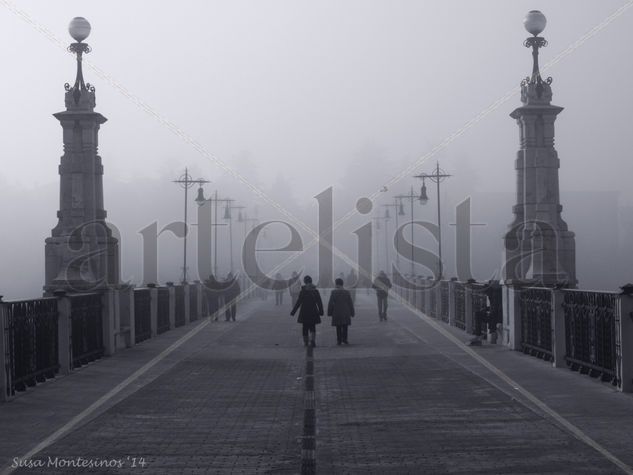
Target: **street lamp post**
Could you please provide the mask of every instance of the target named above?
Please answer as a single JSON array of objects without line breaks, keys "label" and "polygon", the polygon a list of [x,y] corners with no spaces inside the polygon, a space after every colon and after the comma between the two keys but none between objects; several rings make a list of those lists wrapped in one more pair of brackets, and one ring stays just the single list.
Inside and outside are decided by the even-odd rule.
[{"label": "street lamp post", "polygon": [[242,220],[241,219],[241,210],[245,208],[244,206],[231,206],[228,202],[225,209],[225,214],[224,219],[229,221],[229,229],[230,251],[230,270],[232,274],[234,271],[233,248],[232,222],[232,215],[231,210],[240,210],[239,212],[238,221]]},{"label": "street lamp post", "polygon": [[206,199],[204,196],[204,189],[200,186],[196,200],[199,206],[206,202],[209,202],[213,204],[213,216],[211,225],[213,226],[214,235],[213,244],[214,248],[213,265],[213,272],[216,277],[218,276],[218,268],[217,249],[218,237],[217,230],[218,226],[224,226],[225,224],[218,223],[218,203],[223,202],[228,206],[235,200],[228,198],[218,198],[218,191],[215,190],[213,198]]},{"label": "street lamp post", "polygon": [[201,178],[197,179],[192,179],[188,172],[187,167],[184,174],[180,176],[177,180],[173,180],[174,183],[178,183],[184,190],[184,237],[183,260],[183,283],[187,283],[187,238],[188,234],[187,215],[188,209],[187,205],[188,197],[188,189],[197,184],[201,186],[205,183],[209,183],[209,181]]},{"label": "street lamp post", "polygon": [[398,214],[403,217],[405,214],[403,203],[403,200],[409,200],[410,204],[411,223],[410,227],[411,247],[411,276],[415,276],[414,249],[414,210],[413,205],[414,201],[421,201],[419,196],[415,194],[412,187],[409,194],[403,195],[399,195],[395,196],[395,200],[399,200],[398,209],[399,207]]},{"label": "street lamp post", "polygon": [[[382,206],[386,207],[386,211],[385,216],[389,216],[389,208],[393,207],[394,209],[395,225],[395,229],[397,232],[398,226],[398,214],[399,216],[398,210],[399,206],[398,199],[394,197],[394,203],[390,204],[386,204],[382,205]],[[400,263],[399,258],[399,254],[396,249],[396,264],[398,267]]]},{"label": "street lamp post", "polygon": [[437,280],[441,280],[443,276],[442,246],[441,227],[441,216],[440,193],[440,183],[446,178],[451,176],[439,168],[439,161],[436,165],[435,173],[429,174],[424,173],[414,176],[423,180],[419,201],[424,205],[428,200],[426,192],[425,179],[429,179],[435,183],[436,183],[437,197],[437,212],[438,234],[438,255],[439,253],[438,273]]}]

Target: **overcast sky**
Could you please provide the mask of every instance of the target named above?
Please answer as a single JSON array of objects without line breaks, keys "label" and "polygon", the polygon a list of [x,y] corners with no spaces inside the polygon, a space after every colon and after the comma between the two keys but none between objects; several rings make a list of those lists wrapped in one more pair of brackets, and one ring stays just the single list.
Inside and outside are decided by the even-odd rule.
[{"label": "overcast sky", "polygon": [[[0,3],[0,27],[5,39],[0,45],[3,73],[0,155],[0,212],[4,220],[2,262],[10,267],[24,261],[33,267],[28,282],[42,282],[44,241],[56,221],[59,158],[62,152],[61,126],[50,114],[63,110],[64,82],[74,82],[74,59],[63,49],[72,41],[66,30],[69,20],[82,15],[93,24],[84,78],[96,87],[97,110],[108,118],[100,132],[100,151],[105,169],[105,203],[111,220],[122,227],[130,256],[137,252],[138,230],[154,219],[180,219],[181,194],[169,181],[178,176],[186,165],[222,191],[247,203],[257,201],[248,188],[226,170],[227,166],[296,212],[313,204],[315,195],[331,185],[348,198],[339,214],[344,214],[359,196],[368,195],[422,157],[502,97],[507,99],[415,171],[430,171],[436,159],[456,178],[446,188],[455,202],[472,192],[514,191],[518,129],[508,114],[519,105],[518,85],[531,72],[531,54],[521,43],[528,35],[521,23],[527,10],[541,9],[549,21],[543,35],[550,43],[541,53],[542,65],[573,48],[543,74],[553,76],[553,103],[565,108],[556,121],[556,145],[561,161],[560,181],[562,192],[619,191],[620,204],[633,204],[631,110],[633,8],[626,10],[589,39],[585,35],[628,2],[622,0],[580,1],[458,0],[181,1],[18,1]],[[398,192],[420,185],[407,174],[389,189]],[[16,289],[15,278],[2,271],[0,289]],[[499,215],[509,224],[512,203],[499,203]],[[200,144],[204,154],[191,145],[190,139]],[[26,280],[16,288],[27,288]]]}]

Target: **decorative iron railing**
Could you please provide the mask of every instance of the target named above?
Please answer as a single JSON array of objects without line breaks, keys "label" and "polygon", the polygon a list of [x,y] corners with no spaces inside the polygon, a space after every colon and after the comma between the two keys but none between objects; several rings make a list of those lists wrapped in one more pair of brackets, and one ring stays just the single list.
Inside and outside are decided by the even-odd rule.
[{"label": "decorative iron railing", "polygon": [[189,291],[190,313],[190,321],[197,320],[199,318],[198,311],[198,285],[189,286]]},{"label": "decorative iron railing", "polygon": [[523,351],[539,357],[549,361],[552,359],[552,290],[543,288],[528,288],[521,290],[520,296],[521,321],[522,329],[521,334],[522,340],[521,342]]},{"label": "decorative iron railing", "polygon": [[151,336],[151,296],[149,288],[143,288],[139,289],[134,289],[134,305],[135,327],[135,343],[139,343],[150,338]]},{"label": "decorative iron railing", "polygon": [[487,315],[486,313],[488,305],[487,292],[488,287],[486,284],[476,283],[470,283],[471,293],[471,320],[474,326],[473,330],[476,335],[481,335],[482,333],[486,334],[486,319]]},{"label": "decorative iron railing", "polygon": [[617,293],[570,290],[563,290],[563,306],[565,319],[566,341],[566,362],[572,369],[610,382],[615,385],[619,384],[618,366],[620,358],[618,345],[619,319],[617,312]]},{"label": "decorative iron railing", "polygon": [[437,308],[437,290],[435,286],[431,286],[428,291],[429,303],[430,310],[429,312],[429,316],[436,318],[438,317]]},{"label": "decorative iron railing", "polygon": [[98,293],[69,295],[71,309],[70,314],[72,367],[76,368],[103,356],[104,350],[102,308],[102,294]]},{"label": "decorative iron railing", "polygon": [[454,282],[454,296],[455,318],[455,326],[460,329],[465,330],[466,304],[466,295],[465,288],[463,284],[459,282]]},{"label": "decorative iron railing", "polygon": [[165,287],[161,287],[157,289],[157,334],[161,334],[169,330],[170,328],[169,309],[170,305],[169,292],[169,288]]},{"label": "decorative iron railing", "polygon": [[449,322],[449,281],[440,281],[439,285],[440,285],[439,289],[440,295],[440,310],[439,312],[441,320],[447,323]]},{"label": "decorative iron railing", "polygon": [[175,326],[178,327],[185,325],[185,290],[183,285],[176,285],[175,288]]},{"label": "decorative iron railing", "polygon": [[17,391],[23,391],[27,387],[55,376],[59,368],[58,349],[58,311],[56,298],[45,298],[41,299],[6,302],[6,321],[2,322],[4,329],[6,366],[3,376],[6,380],[7,396],[11,396]]}]

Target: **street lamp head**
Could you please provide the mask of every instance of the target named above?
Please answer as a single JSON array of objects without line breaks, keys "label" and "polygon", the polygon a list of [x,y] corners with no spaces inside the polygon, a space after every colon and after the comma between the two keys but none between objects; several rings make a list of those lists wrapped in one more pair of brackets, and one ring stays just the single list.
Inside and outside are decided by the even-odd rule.
[{"label": "street lamp head", "polygon": [[525,17],[523,21],[525,28],[528,32],[536,37],[545,29],[547,22],[546,18],[544,14],[538,10],[531,10]]},{"label": "street lamp head", "polygon": [[423,182],[420,192],[419,200],[422,205],[426,204],[428,201],[428,197],[425,183]]},{"label": "street lamp head", "polygon": [[198,205],[201,206],[206,200],[204,196],[204,191],[202,186],[200,186],[198,190],[198,194],[195,200]]},{"label": "street lamp head", "polygon": [[75,41],[79,43],[86,39],[89,35],[91,30],[91,25],[85,18],[81,17],[76,17],[71,20],[68,29],[70,35]]},{"label": "street lamp head", "polygon": [[399,204],[399,210],[398,212],[399,216],[403,216],[405,215],[404,206],[402,200],[403,199],[400,199]]}]

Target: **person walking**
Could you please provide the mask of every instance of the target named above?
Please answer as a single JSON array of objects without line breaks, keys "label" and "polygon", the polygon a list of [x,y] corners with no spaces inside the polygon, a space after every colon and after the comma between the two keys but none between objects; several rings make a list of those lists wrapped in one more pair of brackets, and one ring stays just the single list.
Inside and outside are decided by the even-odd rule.
[{"label": "person walking", "polygon": [[278,306],[282,305],[283,303],[284,286],[283,277],[280,272],[275,275],[275,280],[273,284],[273,288],[275,291],[275,305]]},{"label": "person walking", "polygon": [[297,322],[302,324],[302,333],[305,347],[309,344],[314,348],[316,345],[316,325],[321,323],[320,315],[323,315],[323,307],[321,297],[319,291],[312,282],[312,278],[308,275],[303,278],[305,285],[302,287],[297,300],[290,314],[292,317],[299,309],[299,314]]},{"label": "person walking", "polygon": [[293,272],[291,278],[291,283],[289,287],[289,291],[291,298],[293,308],[297,301],[301,288],[301,283],[300,278],[297,272]]},{"label": "person walking", "polygon": [[219,302],[220,294],[220,284],[212,273],[204,283],[205,287],[205,292],[207,300],[208,307],[208,311],[209,315],[212,320],[217,321],[218,319]]},{"label": "person walking", "polygon": [[372,286],[376,291],[377,301],[379,316],[380,321],[387,321],[388,295],[389,290],[392,286],[391,282],[387,276],[384,271],[380,271],[374,282]]},{"label": "person walking", "polygon": [[237,303],[241,290],[238,279],[230,272],[227,276],[227,284],[224,293],[225,317],[226,321],[236,321]]},{"label": "person walking", "polygon": [[331,293],[329,298],[327,315],[332,317],[332,326],[336,326],[337,338],[337,344],[341,346],[341,343],[348,344],[348,326],[351,325],[351,319],[355,314],[354,304],[350,292],[343,287],[344,281],[340,278],[336,278],[335,283],[336,287]]}]

